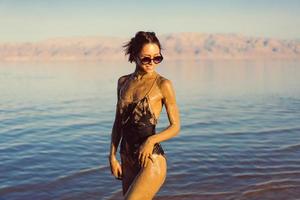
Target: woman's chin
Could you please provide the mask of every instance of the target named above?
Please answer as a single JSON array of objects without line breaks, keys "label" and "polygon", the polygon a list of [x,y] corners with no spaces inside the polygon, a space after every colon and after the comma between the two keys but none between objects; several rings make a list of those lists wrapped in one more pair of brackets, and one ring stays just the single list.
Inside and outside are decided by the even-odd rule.
[{"label": "woman's chin", "polygon": [[143,70],[146,70],[144,71],[150,73],[154,71],[154,68],[152,67],[147,67]]}]

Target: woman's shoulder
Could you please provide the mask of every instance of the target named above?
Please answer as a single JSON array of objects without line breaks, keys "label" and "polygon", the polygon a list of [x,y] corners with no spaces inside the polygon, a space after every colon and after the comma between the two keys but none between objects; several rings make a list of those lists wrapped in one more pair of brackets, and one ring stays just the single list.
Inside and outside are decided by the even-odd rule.
[{"label": "woman's shoulder", "polygon": [[166,87],[168,85],[172,84],[171,81],[172,80],[170,80],[164,76],[163,76],[159,74],[158,81],[158,86],[161,88]]},{"label": "woman's shoulder", "polygon": [[123,85],[124,82],[130,77],[132,73],[124,75],[123,75],[118,78],[118,85]]},{"label": "woman's shoulder", "polygon": [[166,97],[171,95],[169,94],[174,94],[174,90],[172,81],[169,79],[163,76],[160,76],[159,79],[158,85],[161,93],[163,97]]}]

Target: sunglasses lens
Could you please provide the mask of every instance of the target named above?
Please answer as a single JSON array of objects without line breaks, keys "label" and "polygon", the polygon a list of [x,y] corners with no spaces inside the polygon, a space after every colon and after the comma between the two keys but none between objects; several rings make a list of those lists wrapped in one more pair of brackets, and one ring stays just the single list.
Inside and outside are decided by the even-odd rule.
[{"label": "sunglasses lens", "polygon": [[154,63],[156,64],[160,63],[163,59],[163,57],[161,56],[157,56],[153,58]]},{"label": "sunglasses lens", "polygon": [[142,64],[147,64],[151,63],[151,58],[147,57],[145,57],[141,59]]}]

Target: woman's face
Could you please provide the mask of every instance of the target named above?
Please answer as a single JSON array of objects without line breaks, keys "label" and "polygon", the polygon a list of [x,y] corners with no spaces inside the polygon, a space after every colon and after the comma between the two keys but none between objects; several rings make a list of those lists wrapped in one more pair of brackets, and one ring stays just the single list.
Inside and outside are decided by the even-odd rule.
[{"label": "woman's face", "polygon": [[152,60],[151,63],[147,64],[142,64],[139,60],[145,57],[150,57],[152,59],[156,56],[159,56],[160,54],[160,50],[157,44],[153,43],[147,43],[149,44],[145,44],[141,50],[139,56],[138,54],[138,58],[136,60],[137,65],[141,68],[140,69],[148,73],[149,73],[153,72],[158,64],[155,64]]}]

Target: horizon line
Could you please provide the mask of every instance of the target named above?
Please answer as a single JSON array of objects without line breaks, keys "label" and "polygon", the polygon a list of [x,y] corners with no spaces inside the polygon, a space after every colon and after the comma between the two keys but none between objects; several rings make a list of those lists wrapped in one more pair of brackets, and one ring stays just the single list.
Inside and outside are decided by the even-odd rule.
[{"label": "horizon line", "polygon": [[[116,38],[120,38],[129,39],[134,36],[135,32],[130,37],[115,35],[100,34],[96,34],[90,35],[92,34],[82,35],[64,35],[58,36],[60,35],[55,35],[47,37],[39,38],[35,40],[3,40],[3,42],[0,38],[0,44],[7,43],[36,43],[52,39],[71,38],[90,37],[104,37],[110,38],[108,37]],[[300,37],[296,38],[285,38],[272,36],[256,35],[252,35],[236,32],[198,32],[192,31],[172,32],[162,33],[160,34],[155,31],[154,31],[157,35],[158,37],[166,35],[175,34],[185,34],[189,33],[193,34],[193,33],[197,34],[218,35],[218,34],[223,35],[237,35],[245,37],[261,38],[266,39],[272,39],[288,41],[300,41]],[[148,30],[146,31],[150,31],[152,30]]]}]

